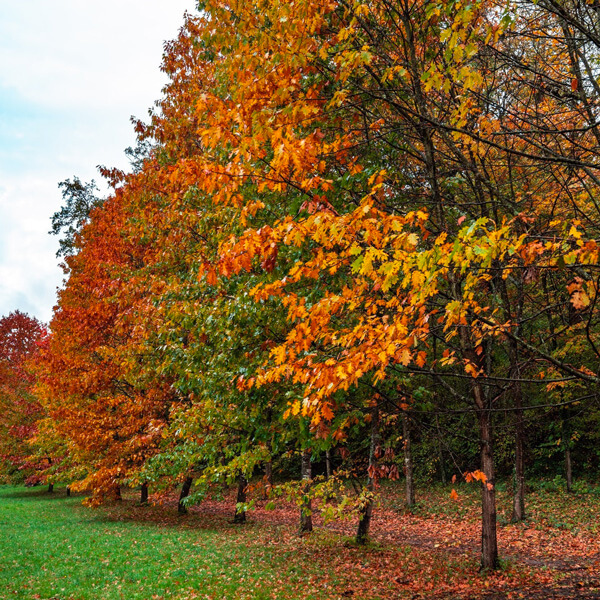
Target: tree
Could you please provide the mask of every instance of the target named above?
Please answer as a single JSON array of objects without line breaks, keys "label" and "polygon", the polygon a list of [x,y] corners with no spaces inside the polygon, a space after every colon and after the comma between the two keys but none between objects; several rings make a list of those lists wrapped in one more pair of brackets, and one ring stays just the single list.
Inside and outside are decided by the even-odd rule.
[{"label": "tree", "polygon": [[[465,413],[477,438],[478,464],[465,477],[480,481],[482,509],[482,568],[497,568],[494,420],[504,413],[515,414],[515,519],[524,514],[524,414],[538,407],[543,395],[592,396],[600,380],[597,348],[598,156],[595,18],[590,8],[566,3],[519,3],[503,8],[488,0],[464,3],[376,0],[367,4],[313,0],[296,3],[206,1],[198,15],[188,17],[178,38],[166,46],[163,68],[171,79],[149,124],[136,123],[142,156],[111,199],[89,213],[90,220],[73,239],[77,252],[66,262],[71,273],[57,316],[56,357],[72,355],[52,365],[62,407],[73,401],[72,437],[89,454],[93,472],[135,476],[180,482],[194,476],[199,490],[220,478],[240,481],[277,452],[276,437],[303,455],[305,518],[309,513],[310,455],[350,437],[349,421],[359,423],[362,434],[383,415],[401,413],[407,452],[415,389],[427,388],[433,401],[423,404],[422,422],[451,410]],[[358,538],[366,538],[376,476],[378,432],[370,427],[368,475]],[[70,390],[71,382],[82,373],[90,387]],[[84,412],[94,415],[93,433],[85,434]],[[152,439],[142,452],[143,431]],[[67,374],[66,364],[83,366]]]},{"label": "tree", "polygon": [[53,455],[35,456],[34,439],[38,433],[40,422],[45,415],[40,405],[32,393],[34,378],[27,365],[36,359],[39,349],[47,334],[45,326],[36,319],[17,310],[0,319],[0,453],[3,475],[10,481],[24,481],[28,483],[38,483],[44,479],[44,472],[51,466],[54,459]]},{"label": "tree", "polygon": [[49,233],[53,235],[61,235],[57,257],[70,255],[75,249],[76,237],[84,226],[89,221],[92,210],[102,204],[103,199],[95,195],[98,189],[94,180],[88,183],[82,182],[76,175],[71,182],[69,178],[57,184],[61,191],[64,203],[60,210],[52,215],[52,228]]},{"label": "tree", "polygon": [[58,306],[51,323],[52,335],[41,359],[38,393],[58,432],[68,441],[79,475],[83,465],[85,473],[75,487],[93,490],[93,503],[114,495],[116,489],[126,481],[144,483],[136,480],[136,475],[148,456],[156,452],[173,397],[168,381],[159,379],[131,379],[139,347],[145,336],[145,329],[139,326],[139,319],[151,319],[153,314],[142,289],[134,284],[135,274],[143,268],[145,248],[125,235],[129,223],[125,194],[117,191],[114,196],[98,206],[75,239],[74,252],[66,257],[69,278],[64,289],[60,291]]}]

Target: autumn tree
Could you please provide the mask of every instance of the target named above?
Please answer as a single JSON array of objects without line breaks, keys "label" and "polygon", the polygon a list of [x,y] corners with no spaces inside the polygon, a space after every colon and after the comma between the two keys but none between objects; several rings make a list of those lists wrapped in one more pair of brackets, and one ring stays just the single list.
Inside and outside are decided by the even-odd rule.
[{"label": "autumn tree", "polygon": [[35,456],[34,439],[39,431],[39,423],[44,417],[44,411],[31,391],[35,380],[27,363],[35,361],[39,351],[39,347],[47,334],[45,326],[38,320],[18,310],[0,319],[0,452],[3,476],[12,481],[19,481],[23,480],[27,483],[38,483],[44,479],[44,474],[52,465],[54,459],[53,455]]},{"label": "autumn tree", "polygon": [[60,291],[58,307],[51,323],[52,335],[42,356],[38,393],[58,432],[69,441],[75,464],[84,466],[85,474],[77,485],[82,489],[92,489],[95,501],[115,494],[119,486],[128,481],[136,481],[135,475],[147,457],[155,451],[167,418],[169,403],[174,399],[167,380],[131,379],[132,363],[140,359],[138,345],[145,335],[139,321],[151,318],[151,303],[140,286],[136,286],[132,277],[143,267],[145,249],[137,239],[132,243],[125,234],[128,225],[127,196],[118,190],[114,196],[92,211],[87,222],[75,238],[74,252],[65,258],[69,277],[64,289]]},{"label": "autumn tree", "polygon": [[378,418],[396,411],[405,440],[416,389],[435,386],[433,415],[456,409],[469,415],[480,446],[478,467],[465,475],[482,485],[482,568],[497,568],[494,415],[512,413],[515,438],[515,520],[524,517],[524,415],[546,394],[561,395],[573,404],[598,384],[597,318],[597,112],[595,18],[592,9],[567,2],[501,4],[488,0],[468,4],[421,0],[358,2],[310,0],[300,3],[207,0],[197,15],[189,16],[178,38],[167,45],[163,68],[171,79],[149,123],[135,123],[140,142],[150,148],[131,176],[118,175],[120,190],[91,215],[76,240],[77,253],[67,262],[71,275],[56,316],[54,390],[62,400],[53,407],[60,421],[74,424],[70,434],[93,458],[90,471],[115,482],[125,473],[145,473],[148,459],[174,479],[250,476],[253,467],[273,454],[278,435],[303,453],[308,501],[310,450],[350,434],[341,424],[347,414],[369,428],[369,471],[360,518],[359,539],[366,538],[377,466]]},{"label": "autumn tree", "polygon": [[[334,394],[367,381],[373,386],[396,373],[427,372],[475,412],[480,437],[483,516],[482,566],[493,569],[497,562],[492,414],[510,393],[518,411],[521,355],[539,358],[575,378],[595,380],[536,343],[531,316],[547,313],[533,274],[540,266],[555,274],[575,263],[594,263],[596,242],[583,241],[570,200],[580,183],[555,179],[557,165],[570,170],[574,161],[565,154],[587,149],[552,142],[521,115],[551,118],[558,137],[579,127],[584,115],[578,110],[555,110],[565,97],[546,99],[544,110],[538,111],[526,76],[512,86],[514,63],[500,67],[498,58],[515,42],[514,31],[531,16],[522,10],[504,14],[489,2],[467,7],[433,3],[380,3],[354,6],[306,4],[298,15],[288,15],[286,7],[244,5],[233,8],[214,2],[197,23],[206,48],[213,42],[217,21],[221,58],[209,67],[223,74],[216,89],[200,93],[194,108],[202,146],[203,184],[217,201],[239,205],[246,181],[256,182],[259,194],[279,193],[298,198],[283,217],[224,244],[220,270],[224,276],[272,259],[283,247],[303,249],[285,278],[254,291],[258,300],[279,296],[295,328],[272,353],[273,364],[249,384],[272,384],[285,378],[304,386],[303,399],[292,403],[292,409],[318,422],[331,418]],[[570,83],[565,48],[542,54],[546,65]],[[312,282],[320,287],[322,294],[308,304],[302,292]],[[519,304],[530,298],[541,302],[526,317]],[[498,359],[507,344],[512,348],[507,371]],[[580,290],[560,276],[557,289]],[[263,206],[245,196],[246,212]],[[527,318],[529,340],[517,328]],[[527,220],[532,205],[540,219]],[[451,383],[465,377],[466,390]],[[548,190],[559,200],[546,204]]]}]

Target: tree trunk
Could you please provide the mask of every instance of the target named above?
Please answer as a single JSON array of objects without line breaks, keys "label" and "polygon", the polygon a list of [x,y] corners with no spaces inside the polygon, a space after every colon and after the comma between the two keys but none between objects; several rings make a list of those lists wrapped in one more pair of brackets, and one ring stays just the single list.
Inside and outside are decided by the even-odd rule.
[{"label": "tree trunk", "polygon": [[[481,569],[498,569],[497,523],[495,489],[495,482],[492,423],[492,402],[489,395],[485,393],[481,382],[476,378],[471,378],[471,392],[478,423],[480,443],[480,468],[486,479],[482,484],[482,518]],[[459,328],[463,355],[474,364],[484,366],[487,374],[489,374],[491,353],[488,346],[481,356],[477,353],[470,340],[467,327],[463,326]]]},{"label": "tree trunk", "polygon": [[377,450],[380,444],[379,425],[379,412],[378,405],[372,408],[371,417],[371,432],[367,489],[369,496],[368,501],[366,502],[359,515],[359,521],[356,539],[356,543],[360,545],[365,544],[368,539],[373,508],[372,493],[374,489],[376,460]]},{"label": "tree trunk", "polygon": [[515,478],[513,496],[513,507],[512,522],[518,522],[525,519],[525,485],[524,462],[524,423],[522,406],[520,390],[515,397],[516,402],[515,421]]},{"label": "tree trunk", "polygon": [[562,430],[561,434],[562,438],[562,442],[564,445],[565,471],[566,483],[566,489],[568,493],[572,493],[572,469],[571,446],[571,433],[568,421],[568,410],[565,408],[562,409]]},{"label": "tree trunk", "polygon": [[67,486],[66,489],[66,493],[67,497],[70,497],[71,495],[71,490],[70,486]]},{"label": "tree trunk", "polygon": [[[515,420],[515,481],[513,493],[513,506],[512,521],[516,522],[524,520],[525,516],[525,482],[524,459],[524,416],[522,406],[521,370],[520,368],[518,348],[516,341],[510,340],[510,347],[509,351],[510,359],[510,377],[513,382],[513,391],[512,396],[514,404],[515,412],[514,416]],[[506,305],[509,305],[508,295],[504,285],[503,290]],[[506,310],[507,318],[511,319],[510,311]],[[520,306],[517,313],[521,314]]]},{"label": "tree trunk", "polygon": [[148,503],[148,483],[144,482],[141,487],[140,502],[141,505],[147,505]]},{"label": "tree trunk", "polygon": [[[525,482],[524,459],[524,416],[522,406],[521,367],[519,356],[519,349],[517,341],[512,338],[508,340],[510,365],[509,370],[509,377],[512,383],[512,391],[511,396],[515,408],[514,419],[515,452],[514,473],[513,502],[512,522],[522,521],[525,517]],[[501,294],[505,319],[510,322],[521,321],[523,291],[520,285],[518,298],[513,308],[505,280],[501,279],[497,281]],[[514,333],[520,333],[517,325]]]},{"label": "tree trunk", "polygon": [[568,441],[565,448],[565,461],[566,483],[566,488],[568,493],[572,493],[572,467],[571,452]]},{"label": "tree trunk", "polygon": [[442,484],[446,485],[447,480],[443,450],[442,445],[442,434],[440,428],[439,421],[439,417],[436,413],[435,421],[436,419],[437,439],[437,447],[438,453],[439,471],[440,477]]},{"label": "tree trunk", "polygon": [[413,467],[411,447],[410,427],[410,423],[408,415],[404,410],[402,416],[403,429],[404,447],[404,465],[406,500],[407,507],[412,507],[415,503],[415,495],[413,473]]},{"label": "tree trunk", "polygon": [[302,453],[301,474],[304,483],[303,488],[303,496],[300,514],[300,534],[310,532],[313,530],[311,503],[309,495],[310,487],[310,481],[312,477],[311,456],[309,450],[304,450]]},{"label": "tree trunk", "polygon": [[476,400],[481,449],[481,469],[487,479],[482,485],[482,526],[481,569],[496,569],[498,565],[498,555],[497,540],[496,517],[495,480],[492,437],[491,411],[483,403],[483,394],[480,386],[475,384],[474,389]]},{"label": "tree trunk", "polygon": [[330,450],[326,450],[325,456],[326,460],[326,477],[328,481],[332,476],[332,467],[331,456],[331,452]]},{"label": "tree trunk", "polygon": [[119,485],[115,485],[114,488],[114,496],[115,500],[120,501],[122,500],[121,489]]},{"label": "tree trunk", "polygon": [[178,514],[187,514],[187,508],[184,503],[184,499],[188,497],[190,492],[193,481],[193,477],[187,477],[184,481],[180,494],[178,504]]},{"label": "tree trunk", "polygon": [[48,493],[53,493],[54,491],[54,485],[53,483],[49,483],[48,486]]},{"label": "tree trunk", "polygon": [[238,481],[238,487],[236,503],[236,507],[234,519],[234,523],[239,524],[244,524],[246,521],[246,512],[244,508],[239,506],[240,504],[243,505],[246,503],[246,495],[247,481],[244,475],[240,474]]}]

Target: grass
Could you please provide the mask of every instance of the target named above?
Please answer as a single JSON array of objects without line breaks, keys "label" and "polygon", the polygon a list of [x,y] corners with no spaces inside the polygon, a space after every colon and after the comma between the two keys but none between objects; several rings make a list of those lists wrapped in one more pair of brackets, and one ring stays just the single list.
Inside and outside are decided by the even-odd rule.
[{"label": "grass", "polygon": [[[161,508],[139,508],[135,519],[128,520],[119,509],[91,509],[81,506],[81,498],[66,498],[63,491],[48,495],[46,490],[2,487],[0,493],[0,599],[84,600],[195,598],[235,599],[250,598],[259,600],[273,597],[273,592],[284,580],[292,595],[294,588],[304,589],[306,595],[296,597],[319,599],[325,596],[312,586],[314,573],[307,564],[302,570],[288,560],[288,553],[279,546],[253,543],[252,525],[243,530],[217,518],[212,526],[203,520],[183,518],[180,524],[156,520]],[[146,511],[147,519],[139,518],[142,511]],[[274,528],[269,534],[277,536]]]}]

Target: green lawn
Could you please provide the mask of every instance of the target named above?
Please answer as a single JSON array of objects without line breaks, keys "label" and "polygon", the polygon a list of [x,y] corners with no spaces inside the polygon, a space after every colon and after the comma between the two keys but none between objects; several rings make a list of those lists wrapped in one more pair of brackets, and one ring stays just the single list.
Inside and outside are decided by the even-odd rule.
[{"label": "green lawn", "polygon": [[[256,539],[251,525],[240,528],[229,524],[224,518],[200,519],[190,516],[161,522],[160,515],[167,510],[163,508],[136,508],[134,520],[124,517],[125,511],[85,508],[78,497],[66,498],[63,489],[49,495],[45,489],[0,487],[0,598],[5,599],[83,600],[195,598],[234,599],[250,598],[255,599],[271,598],[284,579],[288,591],[282,598],[325,598],[313,585],[314,577],[309,564],[306,572],[288,560],[288,553],[275,545],[271,546],[261,530],[261,540]],[[277,536],[277,528],[272,528],[267,535]]]}]

